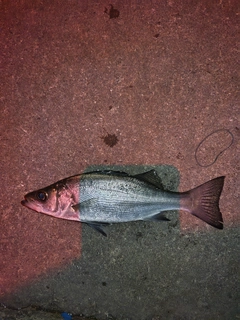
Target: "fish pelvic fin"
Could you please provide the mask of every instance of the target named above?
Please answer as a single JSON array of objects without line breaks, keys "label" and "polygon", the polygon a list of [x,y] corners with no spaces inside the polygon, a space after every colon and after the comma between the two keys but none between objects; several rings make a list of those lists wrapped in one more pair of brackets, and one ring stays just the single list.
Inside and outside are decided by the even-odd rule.
[{"label": "fish pelvic fin", "polygon": [[197,217],[212,226],[219,229],[223,229],[223,220],[222,215],[219,208],[219,201],[221,193],[223,188],[224,182],[224,176],[219,177],[209,181],[187,192],[184,192],[181,197],[181,209],[188,211],[193,215]]},{"label": "fish pelvic fin", "polygon": [[94,222],[86,222],[87,225],[103,235],[103,236],[107,237],[107,236],[106,232],[102,229],[103,226],[110,225],[107,223],[103,223],[99,224]]}]

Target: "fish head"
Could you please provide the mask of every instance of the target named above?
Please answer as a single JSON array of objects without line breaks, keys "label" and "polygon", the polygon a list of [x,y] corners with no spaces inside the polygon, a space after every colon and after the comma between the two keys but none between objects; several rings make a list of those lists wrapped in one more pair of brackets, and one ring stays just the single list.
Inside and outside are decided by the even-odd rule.
[{"label": "fish head", "polygon": [[57,194],[57,190],[56,189],[52,189],[44,188],[46,189],[42,189],[35,191],[29,193],[24,196],[24,200],[20,203],[25,206],[37,212],[49,214],[53,214],[57,212],[58,208]]},{"label": "fish head", "polygon": [[76,194],[73,194],[72,190],[68,188],[67,184],[61,182],[56,183],[45,188],[34,191],[29,193],[24,196],[24,200],[20,201],[22,205],[33,210],[37,212],[46,214],[54,217],[59,218],[70,220],[75,220],[79,221],[79,213],[76,205],[77,203],[76,198]]}]

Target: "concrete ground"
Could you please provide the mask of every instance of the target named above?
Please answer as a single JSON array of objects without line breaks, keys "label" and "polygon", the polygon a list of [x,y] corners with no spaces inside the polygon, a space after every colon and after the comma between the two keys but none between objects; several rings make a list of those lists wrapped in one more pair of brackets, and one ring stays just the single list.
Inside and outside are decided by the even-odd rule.
[{"label": "concrete ground", "polygon": [[[0,319],[61,319],[61,312],[70,312],[73,320],[83,316],[99,319],[134,320],[240,319],[240,285],[239,142],[240,138],[239,107],[239,0],[195,1],[154,1],[128,0],[108,2],[103,0],[13,1],[1,0],[0,5],[0,175],[0,226]],[[34,212],[21,206],[20,202],[27,192],[46,186],[63,178],[94,168],[120,168],[132,173],[147,170],[154,166],[162,177],[165,187],[174,190],[185,191],[217,176],[226,175],[225,183],[220,202],[224,220],[224,230],[217,230],[186,213],[169,212],[170,223],[138,222],[106,227],[107,238],[80,223],[57,219]]]}]

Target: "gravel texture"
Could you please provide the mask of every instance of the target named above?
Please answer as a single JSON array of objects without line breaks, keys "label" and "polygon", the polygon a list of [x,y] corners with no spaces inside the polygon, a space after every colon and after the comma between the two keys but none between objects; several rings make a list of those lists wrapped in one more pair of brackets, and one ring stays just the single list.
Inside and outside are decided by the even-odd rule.
[{"label": "gravel texture", "polygon": [[[0,319],[61,319],[61,312],[73,313],[73,320],[82,315],[99,319],[135,320],[240,319],[240,287],[239,140],[240,136],[239,107],[239,0],[197,1],[147,1],[127,0],[110,2],[101,0],[11,1],[1,0],[0,5],[0,174],[0,223],[1,227],[0,238]],[[226,175],[225,183],[220,202],[225,228],[220,232],[184,212],[166,214],[172,221],[160,223],[131,223],[106,227],[109,237],[105,238],[87,226],[75,222],[60,220],[33,212],[21,206],[20,202],[27,192],[46,186],[63,178],[94,168],[115,168],[134,173],[147,170],[153,167],[157,169],[168,189],[185,191],[217,176]]]}]

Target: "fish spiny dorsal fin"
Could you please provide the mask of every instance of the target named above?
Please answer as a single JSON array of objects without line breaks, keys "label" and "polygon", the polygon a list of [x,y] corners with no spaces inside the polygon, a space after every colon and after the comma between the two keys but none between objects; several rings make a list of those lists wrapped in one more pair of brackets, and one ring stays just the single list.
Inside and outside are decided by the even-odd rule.
[{"label": "fish spiny dorsal fin", "polygon": [[120,171],[108,170],[94,170],[96,171],[86,172],[84,173],[85,175],[90,174],[108,175],[112,176],[125,177],[129,177],[130,175],[128,173]]},{"label": "fish spiny dorsal fin", "polygon": [[158,176],[157,172],[153,169],[151,170],[140,174],[134,175],[134,178],[138,178],[137,179],[148,183],[160,189],[164,190],[164,189],[161,178]]}]

